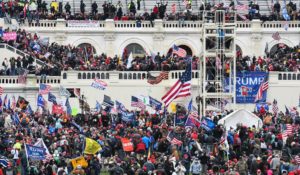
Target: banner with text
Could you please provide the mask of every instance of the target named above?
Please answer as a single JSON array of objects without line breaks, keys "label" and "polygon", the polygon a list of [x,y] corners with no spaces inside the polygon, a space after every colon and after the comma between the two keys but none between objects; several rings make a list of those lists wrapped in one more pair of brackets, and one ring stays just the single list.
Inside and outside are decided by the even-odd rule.
[{"label": "banner with text", "polygon": [[[236,102],[239,103],[254,103],[255,97],[257,94],[258,90],[260,86],[264,81],[264,80],[268,78],[268,73],[264,72],[243,72],[245,73],[238,72],[236,76]],[[263,97],[261,101],[260,99],[260,102],[264,102],[266,101],[267,93],[266,94],[267,90],[263,93]],[[228,85],[226,88],[226,84],[227,86],[229,82],[229,79],[226,79],[225,86],[225,91],[228,92],[229,90]]]},{"label": "banner with text", "polygon": [[69,20],[67,24],[68,24],[68,27],[99,27],[100,25],[99,21],[91,20]]},{"label": "banner with text", "polygon": [[26,151],[28,159],[33,160],[44,160],[45,158],[46,152],[45,148],[34,146],[26,144]]}]

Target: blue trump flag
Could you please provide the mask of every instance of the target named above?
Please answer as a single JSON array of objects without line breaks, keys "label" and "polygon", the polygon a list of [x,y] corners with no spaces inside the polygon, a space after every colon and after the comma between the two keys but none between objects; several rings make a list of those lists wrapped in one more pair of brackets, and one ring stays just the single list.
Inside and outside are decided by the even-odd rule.
[{"label": "blue trump flag", "polygon": [[37,106],[40,107],[44,107],[45,106],[45,102],[43,96],[40,94],[39,93],[37,100]]},{"label": "blue trump flag", "polygon": [[[239,103],[254,103],[255,99],[261,84],[266,80],[268,79],[268,73],[264,72],[238,72],[236,76],[236,102]],[[230,91],[228,84],[229,84],[229,78],[226,78],[224,84],[224,89],[225,93]],[[263,91],[262,98],[258,101],[261,102],[266,102],[267,93],[267,89]]]},{"label": "blue trump flag", "polygon": [[122,114],[122,120],[125,122],[133,122],[135,120],[135,116],[134,113],[126,113]]},{"label": "blue trump flag", "polygon": [[28,105],[26,109],[25,113],[31,115],[34,113],[30,105]]},{"label": "blue trump flag", "polygon": [[162,103],[159,101],[149,96],[149,103],[152,108],[156,110],[161,110],[162,108]]},{"label": "blue trump flag", "polygon": [[215,128],[215,123],[211,120],[207,118],[205,118],[202,120],[201,127],[208,131],[210,131]]},{"label": "blue trump flag", "polygon": [[116,102],[116,108],[118,113],[125,114],[127,113],[127,109],[125,107],[121,102],[117,101]]},{"label": "blue trump flag", "polygon": [[175,124],[177,126],[184,126],[186,122],[187,118],[187,116],[183,115],[176,115]]},{"label": "blue trump flag", "polygon": [[51,102],[56,105],[57,104],[55,95],[53,95],[50,91],[48,94],[48,101]]},{"label": "blue trump flag", "polygon": [[44,160],[46,157],[45,158],[46,152],[45,148],[34,146],[26,144],[25,143],[27,158],[31,160]]}]

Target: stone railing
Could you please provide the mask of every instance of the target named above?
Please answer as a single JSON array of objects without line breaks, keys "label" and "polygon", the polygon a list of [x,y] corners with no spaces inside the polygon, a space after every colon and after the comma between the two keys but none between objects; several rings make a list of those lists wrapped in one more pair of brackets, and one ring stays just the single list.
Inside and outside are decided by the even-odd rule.
[{"label": "stone railing", "polygon": [[134,21],[115,21],[114,24],[115,24],[115,28],[153,28],[154,26],[154,25],[152,26],[150,21],[142,21],[138,22]]},{"label": "stone railing", "polygon": [[[179,21],[170,21],[154,20],[152,25],[150,21],[141,21],[138,25],[138,21],[116,21],[109,19],[104,21],[100,21],[97,28],[108,28],[111,30],[114,28],[162,28],[166,29],[177,28],[181,28],[198,29],[203,27],[203,21],[185,21],[180,24]],[[265,21],[267,22],[258,21],[252,20],[254,21],[236,21],[237,30],[245,29],[249,28],[258,27],[266,29],[277,28],[284,28],[284,21]],[[35,22],[29,23],[23,27],[34,28],[32,27],[39,28],[68,28],[68,23],[68,22],[63,19],[57,20],[40,20],[39,23]],[[300,28],[300,21],[288,21],[289,28],[293,28],[297,29]],[[82,25],[77,27],[69,27],[70,28],[82,29],[83,30],[90,27],[89,26],[83,27]],[[260,23],[260,25],[253,25],[253,23]]]},{"label": "stone railing", "polygon": [[290,80],[294,81],[295,80],[300,81],[300,73],[296,72],[278,72],[278,76],[277,74],[278,80]]},{"label": "stone railing", "polygon": [[[285,22],[283,21],[266,21],[268,22],[261,23],[261,27],[264,28],[272,28],[270,29],[279,28],[284,28],[285,24]],[[288,27],[291,28],[300,28],[300,21],[289,21],[288,23]]]}]

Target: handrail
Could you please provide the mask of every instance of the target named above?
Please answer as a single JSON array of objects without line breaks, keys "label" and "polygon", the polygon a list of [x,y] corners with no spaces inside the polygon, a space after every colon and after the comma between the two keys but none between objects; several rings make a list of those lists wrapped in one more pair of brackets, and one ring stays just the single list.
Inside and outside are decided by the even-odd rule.
[{"label": "handrail", "polygon": [[[17,54],[18,55],[22,56],[22,57],[26,56],[30,56],[30,55],[20,50],[5,43],[0,43],[0,48],[5,48]],[[46,63],[40,60],[35,57],[33,57],[35,61],[34,62],[34,66],[37,65],[42,65],[40,66],[48,65]],[[50,67],[52,67],[51,65]]]}]

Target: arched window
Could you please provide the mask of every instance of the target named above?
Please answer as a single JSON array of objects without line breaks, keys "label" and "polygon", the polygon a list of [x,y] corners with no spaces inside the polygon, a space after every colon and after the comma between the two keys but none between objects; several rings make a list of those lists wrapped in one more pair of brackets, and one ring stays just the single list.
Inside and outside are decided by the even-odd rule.
[{"label": "arched window", "polygon": [[95,79],[95,73],[92,73],[92,79]]},{"label": "arched window", "polygon": [[127,55],[124,55],[128,57],[131,52],[132,54],[132,56],[135,57],[144,57],[146,52],[145,53],[144,47],[139,44],[135,43],[130,43],[132,44],[127,45],[124,51],[125,54]]},{"label": "arched window", "polygon": [[121,73],[119,73],[119,79],[123,79],[123,74]]},{"label": "arched window", "polygon": [[109,73],[106,73],[106,79],[109,79]]},{"label": "arched window", "polygon": [[269,52],[271,57],[273,57],[274,54],[278,52],[278,50],[280,50],[284,51],[287,47],[287,45],[283,43],[279,43],[279,44],[274,45],[270,50]]},{"label": "arched window", "polygon": [[82,79],[86,79],[86,73],[83,73]]},{"label": "arched window", "polygon": [[83,52],[88,52],[89,54],[94,53],[92,54],[96,54],[96,50],[95,47],[88,43],[82,43],[77,46],[77,47],[82,49],[85,51]]},{"label": "arched window", "polygon": [[105,74],[103,73],[101,73],[101,79],[105,79]]},{"label": "arched window", "polygon": [[100,73],[97,73],[96,76],[99,80],[100,78]]},{"label": "arched window", "polygon": [[87,73],[87,79],[91,79],[91,73]]}]

